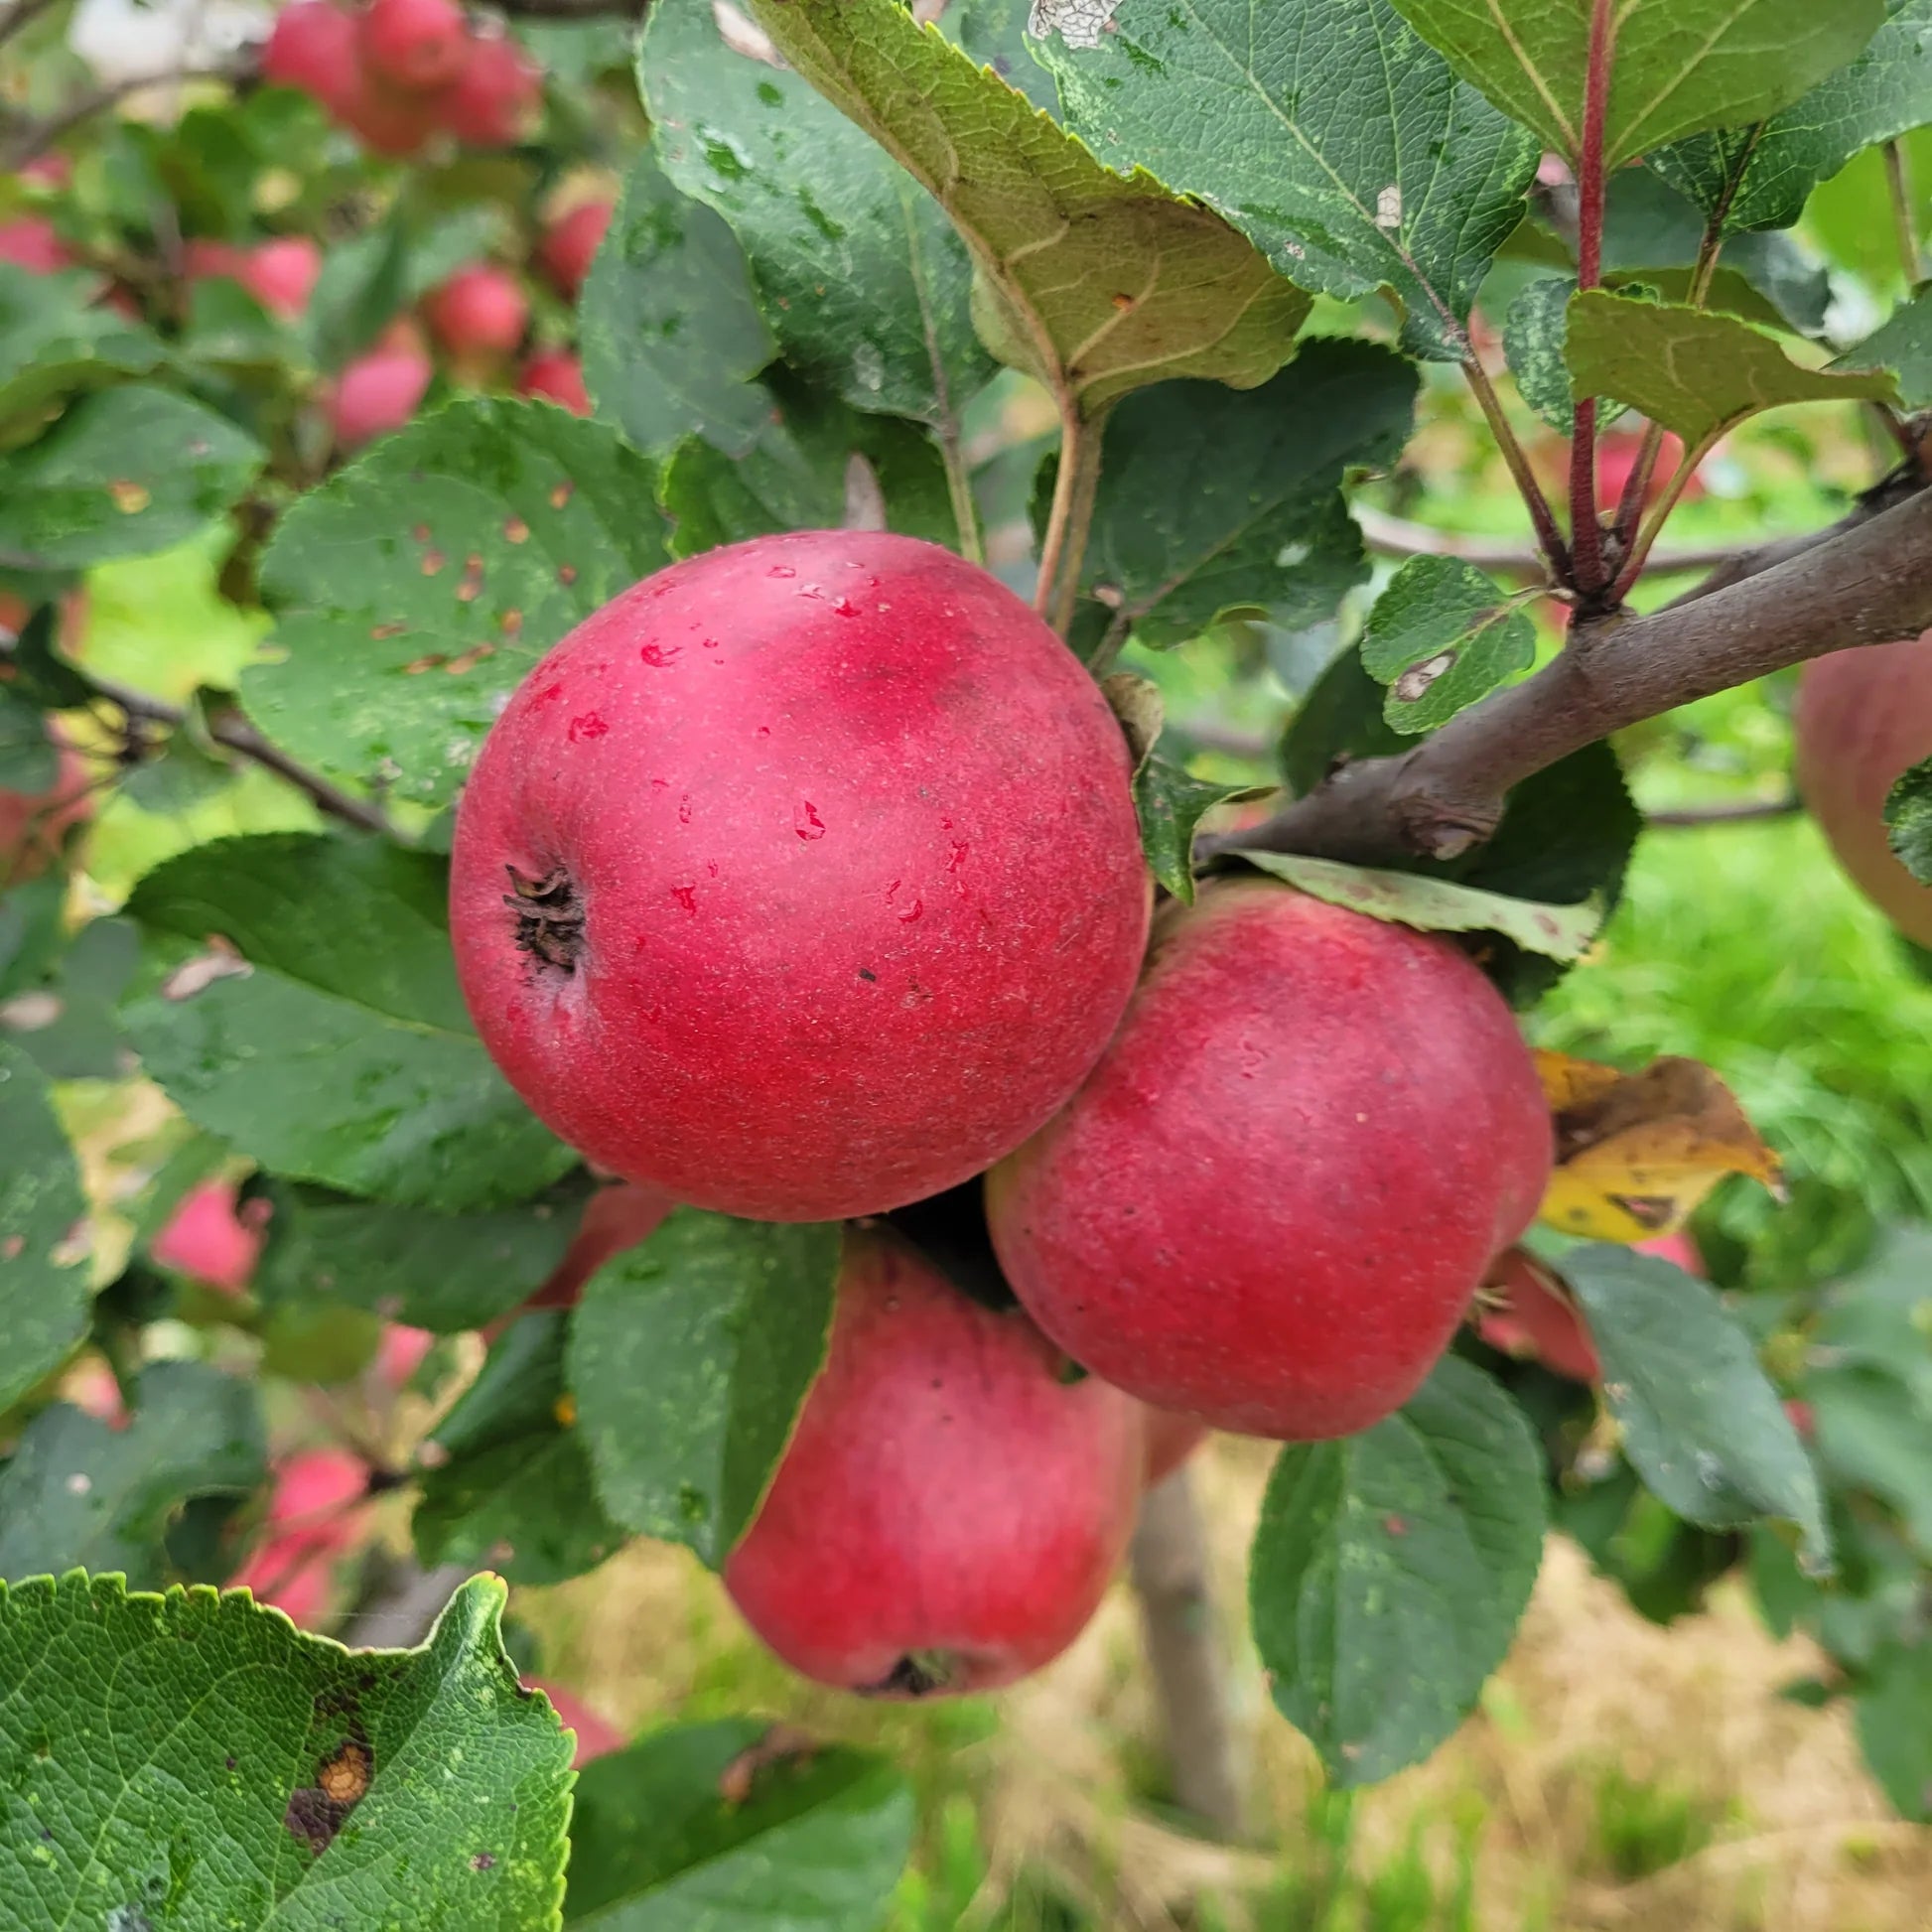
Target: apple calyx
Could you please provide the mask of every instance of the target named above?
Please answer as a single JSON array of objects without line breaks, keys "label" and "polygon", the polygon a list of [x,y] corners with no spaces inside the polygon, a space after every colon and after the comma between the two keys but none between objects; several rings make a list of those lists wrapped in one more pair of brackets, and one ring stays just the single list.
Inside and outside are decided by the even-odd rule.
[{"label": "apple calyx", "polygon": [[943,1649],[907,1651],[897,1659],[890,1671],[876,1683],[858,1688],[862,1697],[914,1700],[946,1692],[960,1676],[960,1661],[955,1652]]},{"label": "apple calyx", "polygon": [[516,914],[515,942],[518,948],[567,974],[573,973],[583,948],[584,910],[577,899],[568,873],[559,867],[540,879],[533,879],[513,866],[505,866],[514,891],[503,896],[504,904]]}]

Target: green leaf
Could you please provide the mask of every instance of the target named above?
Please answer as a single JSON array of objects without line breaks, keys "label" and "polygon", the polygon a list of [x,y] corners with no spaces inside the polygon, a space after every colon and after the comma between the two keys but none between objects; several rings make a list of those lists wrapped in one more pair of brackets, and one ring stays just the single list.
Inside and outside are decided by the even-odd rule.
[{"label": "green leaf", "polygon": [[1361,759],[1393,755],[1409,749],[1409,741],[1389,726],[1384,717],[1385,690],[1366,673],[1358,648],[1348,647],[1337,652],[1302,700],[1284,735],[1280,756],[1288,787],[1299,797],[1315,789],[1338,758]]},{"label": "green leaf", "polygon": [[754,444],[771,406],[768,394],[756,378],[777,353],[776,343],[757,306],[743,250],[727,224],[710,209],[679,195],[647,152],[636,159],[581,296],[580,327],[585,377],[601,417],[615,424],[635,448],[662,457],[693,432],[729,454],[742,454]]},{"label": "green leaf", "polygon": [[491,1213],[453,1215],[359,1199],[319,1187],[277,1182],[269,1189],[274,1205],[265,1248],[251,1288],[264,1306],[346,1307],[438,1333],[456,1333],[481,1327],[535,1293],[569,1247],[586,1190],[580,1175],[521,1205]]},{"label": "green leaf", "polygon": [[1747,1337],[1710,1287],[1665,1260],[1616,1245],[1596,1243],[1570,1249],[1557,1265],[1583,1310],[1603,1366],[1604,1396],[1621,1429],[1625,1452],[1653,1493],[1687,1520],[1713,1528],[1739,1527],[1765,1515],[1791,1520],[1803,1533],[1807,1560],[1816,1570],[1828,1565],[1831,1551],[1817,1475]]},{"label": "green leaf", "polygon": [[961,239],[933,199],[869,136],[792,71],[731,48],[721,34],[712,0],[661,0],[651,10],[638,48],[637,68],[658,158],[675,186],[725,218],[746,250],[768,322],[789,359],[856,409],[914,418],[955,436],[961,407],[994,373],[971,318],[972,263]]},{"label": "green leaf", "polygon": [[72,1575],[0,1590],[0,1760],[13,1798],[0,1825],[0,1863],[10,1872],[8,1902],[20,1926],[230,1928],[280,1932],[407,1926],[413,1932],[559,1926],[570,1800],[570,1744],[546,1699],[521,1692],[499,1635],[504,1587],[494,1578],[474,1578],[457,1591],[421,1650],[348,1652],[232,1592],[128,1593],[119,1578]]},{"label": "green leaf", "polygon": [[[771,1731],[754,1721],[731,1720],[664,1729],[586,1767],[576,1787],[566,1923],[595,1932],[857,1932],[880,1923],[910,1847],[914,1814],[911,1794],[898,1770],[874,1753],[839,1745],[780,1751],[765,1761],[759,1752]],[[750,1796],[732,1795],[750,1767]]]},{"label": "green leaf", "polygon": [[0,1362],[0,1413],[61,1364],[85,1331],[90,1298],[84,1245],[74,1239],[87,1211],[76,1160],[52,1106],[46,1081],[34,1062],[16,1044],[0,1041],[0,1332],[7,1340]]},{"label": "green leaf", "polygon": [[696,439],[684,443],[666,466],[661,494],[664,507],[674,524],[671,549],[678,558],[775,531],[844,527],[855,463],[864,464],[885,502],[889,529],[953,546],[958,536],[941,458],[930,439],[907,422],[858,411],[775,371],[766,399],[767,416],[755,442],[741,458]]},{"label": "green leaf", "polygon": [[1932,122],[1932,0],[1888,0],[1886,20],[1857,60],[1824,77],[1801,98],[1767,120],[1695,137],[1651,155],[1647,164],[1696,203],[1708,218],[1721,218],[1725,232],[1785,228],[1798,221],[1813,188],[1833,176],[1860,150]]},{"label": "green leaf", "polygon": [[1344,592],[1368,575],[1359,535],[1336,494],[1348,471],[1391,467],[1412,434],[1416,372],[1386,350],[1365,343],[1317,339],[1267,384],[1242,394],[1205,382],[1166,382],[1121,403],[1108,418],[1098,495],[1081,581],[1086,595],[1102,597],[1140,642],[1158,648],[1187,640],[1224,616],[1287,612],[1284,622],[1330,617]]},{"label": "green leaf", "polygon": [[186,1502],[198,1496],[247,1494],[265,1475],[265,1438],[256,1386],[197,1361],[163,1361],[143,1369],[136,1387],[132,1420],[120,1432],[69,1404],[58,1403],[42,1411],[28,1426],[11,1460],[0,1471],[0,1578],[11,1582],[78,1567],[123,1573],[136,1587],[159,1586],[169,1575],[162,1539]]},{"label": "green leaf", "polygon": [[1224,784],[1196,779],[1182,767],[1156,755],[1145,759],[1134,774],[1133,788],[1144,852],[1157,884],[1182,902],[1192,904],[1195,891],[1192,863],[1193,839],[1201,817],[1212,807],[1233,798],[1256,795],[1254,788],[1243,784]]},{"label": "green leaf", "polygon": [[28,1028],[17,1011],[0,1016],[0,1026],[17,1033],[18,1043],[50,1080],[117,1079],[129,1071],[129,1053],[118,1024],[117,1006],[139,962],[139,931],[123,918],[92,919],[74,935],[42,986],[43,1006]]},{"label": "green leaf", "polygon": [[143,327],[130,324],[111,308],[86,306],[96,278],[78,273],[37,274],[11,263],[0,263],[0,423],[25,423],[62,399],[152,371],[167,358],[162,343]]},{"label": "green leaf", "polygon": [[59,754],[49,734],[43,711],[0,684],[0,790],[29,794],[43,793],[52,787],[59,771]]},{"label": "green leaf", "polygon": [[487,1562],[517,1584],[544,1585],[563,1581],[597,1567],[627,1539],[602,1508],[580,1430],[563,1420],[571,1412],[564,1382],[566,1315],[548,1309],[515,1319],[495,1341],[477,1379],[437,1427],[419,1478],[421,1496],[410,1526],[423,1564]]},{"label": "green leaf", "polygon": [[198,846],[142,880],[127,907],[149,936],[149,962],[122,1014],[146,1068],[193,1121],[282,1175],[451,1214],[522,1199],[561,1176],[574,1159],[525,1109],[487,1059],[464,1010],[448,942],[445,863],[383,843],[305,834],[270,834]]},{"label": "green leaf", "polygon": [[[1874,1254],[1849,1280],[1834,1285],[1824,1296],[1812,1337],[1819,1360],[1879,1369],[1909,1389],[1932,1429],[1932,1229],[1918,1224],[1885,1229]],[[1932,1495],[1927,1496],[1928,1518],[1932,1521]]]},{"label": "green leaf", "polygon": [[1471,1365],[1450,1355],[1403,1409],[1357,1437],[1283,1449],[1269,1483],[1251,1557],[1249,1592],[1253,1633],[1277,1708],[1313,1742],[1334,1780],[1346,1788],[1374,1783],[1427,1755],[1453,1731],[1506,1652],[1535,1581],[1546,1523],[1542,1450],[1523,1416],[1498,1385]]},{"label": "green leaf", "polygon": [[939,17],[940,30],[962,47],[979,65],[990,68],[1012,87],[1028,96],[1035,106],[1050,114],[1057,114],[1059,105],[1053,77],[1036,57],[1026,33],[1033,0],[951,0]]},{"label": "green leaf", "polygon": [[247,671],[241,693],[256,723],[297,756],[351,778],[385,784],[399,797],[437,805],[454,796],[502,702],[550,645],[612,598],[668,561],[665,524],[652,505],[656,472],[609,429],[546,405],[473,396],[391,436],[288,511],[262,561],[263,594],[279,611],[275,660]]},{"label": "green leaf", "polygon": [[1760,411],[1807,401],[1897,400],[1893,378],[1883,373],[1855,374],[1802,368],[1772,337],[1733,317],[1588,290],[1571,302],[1567,353],[1576,393],[1609,395],[1677,433],[1690,449],[1701,448]]},{"label": "green leaf", "polygon": [[1347,300],[1387,290],[1402,310],[1404,348],[1419,355],[1457,360],[1465,353],[1468,310],[1499,246],[1518,223],[1537,162],[1537,144],[1459,79],[1384,0],[1278,0],[1259,18],[1246,0],[1123,0],[1100,35],[1077,30],[1096,10],[1063,2],[1035,12],[1061,25],[1040,51],[1057,77],[1067,121],[1112,167],[1144,166],[1174,190],[1200,197],[1250,238],[1283,275],[1305,287]]},{"label": "green leaf", "polygon": [[642,1534],[687,1544],[711,1567],[719,1568],[757,1513],[802,1401],[824,1358],[841,1248],[838,1226],[758,1224],[685,1207],[672,1213],[646,1241],[604,1266],[587,1286],[570,1327],[569,1377],[604,1504],[615,1518]]},{"label": "green leaf", "polygon": [[1483,572],[1454,559],[1423,556],[1406,560],[1370,611],[1361,646],[1364,668],[1388,688],[1383,715],[1394,729],[1411,735],[1432,730],[1535,661],[1535,631],[1528,615]]},{"label": "green leaf", "polygon": [[757,17],[786,60],[931,192],[962,232],[983,280],[980,331],[1000,358],[1027,371],[1088,415],[1149,382],[1192,375],[1251,387],[1286,361],[1310,303],[1216,215],[1171,193],[1145,172],[1126,179],[1102,167],[1087,148],[931,28],[922,28],[894,0],[753,0]]},{"label": "green leaf", "polygon": [[223,417],[189,398],[143,384],[83,395],[35,444],[10,454],[0,473],[0,548],[34,558],[38,569],[69,569],[165,550],[230,509],[264,464],[264,449]]},{"label": "green leaf", "polygon": [[1896,1511],[1905,1533],[1923,1555],[1932,1556],[1932,1417],[1921,1395],[1888,1367],[1853,1365],[1810,1370],[1802,1390],[1814,1410],[1819,1458],[1837,1485],[1869,1492]]},{"label": "green leaf", "polygon": [[[1603,138],[1605,171],[1700,129],[1733,126],[1772,114],[1863,52],[1884,18],[1884,0],[1623,0],[1610,11],[1610,72]],[[1404,16],[1496,104],[1574,162],[1580,157],[1592,7],[1587,0],[1394,0]]]},{"label": "green leaf", "polygon": [[1868,1765],[1900,1817],[1919,1823],[1932,1823],[1932,1643],[1921,1638],[1913,1647],[1891,1646],[1881,1656],[1856,1698],[1856,1724],[1860,1744]]},{"label": "green leaf", "polygon": [[1920,884],[1932,883],[1932,759],[1909,767],[1891,785],[1882,811],[1890,849]]},{"label": "green leaf", "polygon": [[1602,923],[1603,908],[1595,898],[1579,904],[1542,904],[1483,891],[1434,876],[1360,868],[1298,855],[1246,850],[1233,855],[1310,895],[1371,916],[1428,930],[1500,932],[1526,950],[1568,963],[1580,958]]},{"label": "green leaf", "polygon": [[1899,398],[1906,410],[1920,410],[1932,405],[1932,288],[1899,305],[1875,333],[1836,359],[1833,367],[1860,370],[1889,370],[1897,377]]}]

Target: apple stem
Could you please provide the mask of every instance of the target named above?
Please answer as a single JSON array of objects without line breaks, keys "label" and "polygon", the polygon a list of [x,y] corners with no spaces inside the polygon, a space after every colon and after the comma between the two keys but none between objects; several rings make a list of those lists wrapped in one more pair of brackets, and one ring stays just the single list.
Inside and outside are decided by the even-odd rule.
[{"label": "apple stem", "polygon": [[[1582,135],[1576,170],[1579,189],[1579,291],[1587,292],[1600,286],[1602,244],[1605,221],[1605,128],[1615,34],[1612,0],[1592,0]],[[1586,600],[1599,599],[1609,584],[1596,496],[1596,410],[1594,397],[1584,397],[1576,403],[1570,482],[1572,542],[1576,588]]]},{"label": "apple stem", "polygon": [[1077,401],[1069,400],[1062,412],[1062,440],[1046,526],[1042,537],[1035,609],[1065,637],[1076,610],[1079,578],[1096,501],[1107,407],[1084,414]]},{"label": "apple stem", "polygon": [[962,555],[971,563],[984,565],[984,551],[971,480],[956,423],[937,432],[936,437],[944,468]]},{"label": "apple stem", "polygon": [[1205,1539],[1189,1468],[1183,1464],[1146,1493],[1132,1546],[1129,1567],[1141,1613],[1144,1640],[1169,1758],[1173,1797],[1179,1805],[1231,1842],[1242,1836],[1243,1804],[1227,1691],[1227,1667],[1211,1595]]}]

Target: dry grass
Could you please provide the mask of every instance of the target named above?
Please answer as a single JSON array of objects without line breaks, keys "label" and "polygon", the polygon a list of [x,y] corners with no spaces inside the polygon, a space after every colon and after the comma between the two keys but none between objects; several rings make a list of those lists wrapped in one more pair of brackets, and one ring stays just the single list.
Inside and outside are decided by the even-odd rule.
[{"label": "dry grass", "polygon": [[[1353,1812],[1354,1866],[1374,1873],[1416,1846],[1449,1896],[1460,1842],[1476,1846],[1472,1926],[1491,1932],[1925,1932],[1932,1923],[1932,1831],[1898,1824],[1863,1769],[1847,1713],[1807,1710],[1774,1696],[1778,1685],[1819,1667],[1812,1648],[1767,1636],[1739,1590],[1721,1589],[1707,1612],[1662,1630],[1641,1620],[1569,1543],[1552,1541],[1530,1614],[1482,1709],[1434,1759],[1364,1796]],[[1309,1749],[1271,1711],[1252,1656],[1236,1665],[1237,1710],[1251,1741],[1256,1850],[1206,1845],[1169,1827],[1132,1789],[1154,1725],[1128,1597],[1118,1589],[1081,1642],[1048,1672],[995,1702],[918,1709],[868,1707],[797,1682],[760,1653],[738,1622],[715,1581],[680,1552],[639,1544],[588,1579],[519,1596],[518,1613],[541,1634],[553,1673],[626,1727],[748,1709],[890,1749],[909,1766],[935,1815],[943,1795],[970,1789],[979,1807],[989,1911],[1023,1871],[1083,1902],[1094,1924],[1127,1932],[1182,1932],[1206,1922],[1240,1925],[1256,1892],[1320,1861],[1318,1779]],[[1264,1446],[1223,1440],[1197,1461],[1197,1483],[1212,1522],[1220,1598],[1237,1624],[1242,1564],[1268,1461]],[[1638,1864],[1655,1863],[1673,1825],[1684,1825],[1683,1855],[1636,1878],[1619,1851],[1634,1830]]]}]

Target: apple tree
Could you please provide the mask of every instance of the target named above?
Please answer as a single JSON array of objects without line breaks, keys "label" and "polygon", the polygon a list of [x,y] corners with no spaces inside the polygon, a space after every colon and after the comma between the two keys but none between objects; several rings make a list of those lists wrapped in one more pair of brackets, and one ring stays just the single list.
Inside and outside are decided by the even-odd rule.
[{"label": "apple tree", "polygon": [[[739,1717],[624,1737],[543,1673],[507,1591],[591,1573],[634,1537],[684,1545],[791,1669],[857,1697],[996,1691],[1062,1652],[1133,1553],[1183,1805],[1238,1831],[1187,1457],[1210,1428],[1281,1444],[1251,1551],[1248,1620],[1274,1703],[1346,1787],[1423,1760],[1475,1707],[1560,1527],[1662,1620],[1741,1569],[1776,1628],[1812,1631],[1898,1811],[1932,1817],[1932,1236],[1912,1225],[1760,1280],[1736,1243],[1698,1244],[1715,1190],[1807,1184],[1695,1058],[1616,1066],[1536,1049],[1538,1004],[1590,957],[1646,824],[1622,764],[1647,728],[1721,692],[1797,711],[1798,781],[1850,874],[1916,946],[1932,935],[1932,307],[1920,291],[1932,0],[1034,0],[296,1],[227,32],[184,6],[109,44],[65,0],[0,12],[0,1924],[182,1927],[878,1924],[913,1838],[911,1790],[886,1758]],[[1838,519],[1692,546],[1670,530],[1760,414],[1804,407],[1861,455]],[[1465,529],[1427,453],[1451,433],[1508,486],[1497,527]],[[1217,686],[1244,692],[1245,727],[1203,716]]]}]

